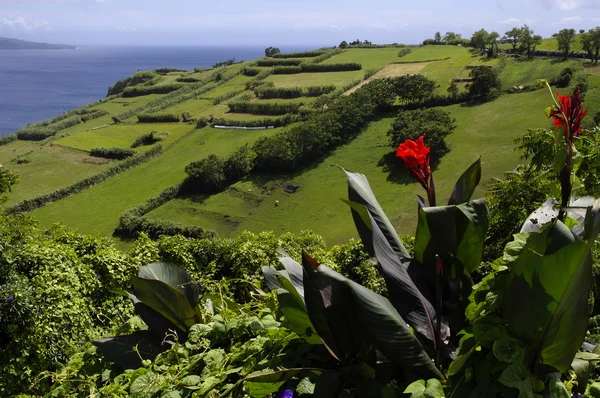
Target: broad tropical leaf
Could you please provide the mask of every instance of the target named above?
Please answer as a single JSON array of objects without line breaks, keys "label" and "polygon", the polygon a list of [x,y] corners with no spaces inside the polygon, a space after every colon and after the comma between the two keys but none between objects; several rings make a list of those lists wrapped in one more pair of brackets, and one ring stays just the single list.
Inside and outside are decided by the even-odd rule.
[{"label": "broad tropical leaf", "polygon": [[365,333],[364,326],[360,322],[356,322],[358,314],[351,291],[347,285],[319,271],[320,265],[304,251],[303,256],[305,303],[311,323],[329,351],[334,357],[344,364],[369,360],[374,357],[374,350]]},{"label": "broad tropical leaf", "polygon": [[[152,360],[160,353],[170,348],[170,345],[159,345],[155,343],[155,339],[152,333],[148,331],[138,331],[128,335],[99,339],[91,342],[97,347],[99,352],[116,364],[126,369],[136,369],[142,366],[141,359],[148,359]],[[134,346],[137,351],[134,351]]]},{"label": "broad tropical leaf", "polygon": [[376,199],[373,193],[366,177],[362,174],[350,172],[342,168],[348,179],[348,201],[343,201],[351,206],[353,219],[364,246],[368,253],[373,257],[373,246],[370,241],[371,235],[371,227],[365,216],[357,211],[357,207],[350,205],[353,203],[364,206],[380,228],[392,248],[397,255],[403,257],[409,257],[408,252],[402,243],[394,228]]},{"label": "broad tropical leaf", "polygon": [[457,205],[468,202],[471,198],[475,190],[481,179],[481,161],[479,158],[461,175],[456,184],[450,197],[448,205]]},{"label": "broad tropical leaf", "polygon": [[199,298],[199,293],[197,285],[188,273],[178,266],[169,263],[159,262],[155,262],[146,265],[141,268],[138,273],[139,278],[159,280],[167,284],[178,291],[187,298],[193,308],[198,302]]},{"label": "broad tropical leaf", "polygon": [[162,341],[165,337],[171,331],[177,332],[178,337],[181,341],[185,341],[187,337],[187,334],[173,323],[156,311],[142,302],[133,294],[129,294],[129,296],[133,302],[136,313],[141,317],[144,322],[148,326],[149,330],[155,338],[156,341]]},{"label": "broad tropical leaf", "polygon": [[584,339],[588,321],[587,293],[592,278],[591,263],[591,251],[600,226],[599,208],[597,201],[594,208],[588,211],[586,223],[587,242],[580,239],[559,221],[546,225],[538,232],[530,233],[523,243],[524,247],[509,265],[511,281],[504,295],[502,306],[502,313],[515,336],[531,347],[533,370],[540,372],[556,371],[567,372],[575,355]]},{"label": "broad tropical leaf", "polygon": [[197,312],[190,303],[187,297],[171,286],[159,280],[153,279],[145,279],[133,276],[131,280],[135,296],[145,304],[162,315],[182,330],[186,332],[191,326],[200,321],[200,318]]},{"label": "broad tropical leaf", "polygon": [[[377,268],[386,281],[386,285],[393,305],[403,318],[421,335],[431,342],[435,348],[436,337],[436,309],[417,286],[409,274],[409,267],[423,268],[423,265],[409,258],[401,258],[397,256],[374,220],[372,220],[372,239],[377,260]],[[442,340],[446,342],[451,334],[447,323],[443,321],[441,326]]]}]

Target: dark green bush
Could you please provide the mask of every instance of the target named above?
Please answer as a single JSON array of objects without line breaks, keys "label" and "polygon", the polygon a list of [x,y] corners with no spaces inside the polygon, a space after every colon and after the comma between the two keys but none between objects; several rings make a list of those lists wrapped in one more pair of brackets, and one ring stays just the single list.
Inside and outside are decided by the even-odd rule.
[{"label": "dark green bush", "polygon": [[10,143],[17,140],[18,138],[16,134],[8,134],[1,137],[0,138],[0,146],[2,146]]},{"label": "dark green bush", "polygon": [[108,90],[107,96],[121,94],[126,88],[138,85],[151,85],[156,83],[161,80],[161,76],[157,72],[153,71],[138,71],[132,76],[118,81],[113,85],[110,86]]},{"label": "dark green bush", "polygon": [[273,55],[274,58],[305,58],[316,57],[326,52],[323,50],[316,50],[314,51],[295,52],[289,53],[278,53]]},{"label": "dark green bush", "polygon": [[[251,90],[258,86],[262,84],[265,84],[264,79],[265,79],[269,76],[274,73],[274,68],[270,68],[263,71],[262,71],[251,80],[247,82],[246,83],[246,88],[247,90]],[[268,82],[271,83],[272,85],[272,82]]]},{"label": "dark green bush", "polygon": [[293,74],[302,73],[304,69],[300,66],[277,66],[272,69],[272,73],[275,74]]},{"label": "dark green bush", "polygon": [[246,90],[241,89],[237,89],[239,90],[234,90],[218,96],[213,98],[213,104],[216,105],[222,102],[235,97],[240,94],[244,92]]},{"label": "dark green bush", "polygon": [[128,87],[124,89],[122,93],[123,97],[131,97],[142,96],[152,94],[166,94],[180,89],[186,85],[179,83],[170,83],[166,84],[147,86],[138,86]]},{"label": "dark green bush", "polygon": [[565,87],[569,86],[575,72],[574,68],[569,67],[565,67],[560,73],[559,76],[551,80],[550,84],[554,86],[561,87]]},{"label": "dark green bush", "polygon": [[193,77],[187,76],[185,77],[179,77],[175,80],[178,82],[185,83],[196,83],[201,81],[203,80]]},{"label": "dark green bush", "polygon": [[334,85],[326,85],[322,86],[310,86],[305,88],[305,90],[304,94],[308,97],[317,97],[326,94],[330,93],[336,90],[336,86]]},{"label": "dark green bush", "polygon": [[348,71],[361,70],[362,66],[357,63],[347,63],[327,64],[311,63],[302,64],[302,72],[327,72]]},{"label": "dark green bush", "polygon": [[301,96],[303,92],[301,87],[274,87],[260,86],[256,88],[255,87],[254,91],[257,97],[262,99],[281,98],[288,99],[293,98],[297,98]]},{"label": "dark green bush", "polygon": [[201,160],[190,163],[186,166],[185,171],[188,175],[186,182],[186,190],[201,193],[213,193],[223,188],[226,182],[225,167],[225,162],[217,156],[212,154]]},{"label": "dark green bush", "polygon": [[302,103],[278,103],[266,102],[264,103],[256,101],[237,101],[228,103],[230,112],[237,113],[246,113],[260,115],[284,115],[290,113],[297,113]]},{"label": "dark green bush", "polygon": [[299,116],[297,115],[286,114],[285,116],[259,119],[235,120],[223,118],[217,118],[213,119],[211,123],[212,125],[227,126],[252,127],[267,127],[265,126],[281,127],[300,120]]},{"label": "dark green bush", "polygon": [[431,147],[432,158],[437,159],[441,158],[449,149],[445,141],[445,137],[451,133],[455,127],[455,121],[448,112],[438,108],[427,108],[423,109],[402,111],[393,122],[390,129],[387,134],[390,138],[390,143],[393,148],[397,148],[399,144],[405,141],[406,139],[415,140],[422,135],[426,136],[424,140],[426,145]]},{"label": "dark green bush", "polygon": [[411,53],[412,52],[412,48],[408,47],[406,47],[399,50],[398,55],[398,57],[403,57]]},{"label": "dark green bush", "polygon": [[261,69],[257,68],[245,67],[242,70],[242,74],[246,76],[255,76],[261,73]]},{"label": "dark green bush", "polygon": [[156,73],[163,75],[174,72],[188,72],[184,69],[174,68],[166,67],[162,67],[164,68],[155,69]]},{"label": "dark green bush", "polygon": [[99,148],[94,148],[90,150],[90,155],[92,156],[105,158],[109,159],[122,160],[132,156],[136,154],[136,151],[134,149],[126,148],[119,148],[117,147],[109,148],[97,147]]},{"label": "dark green bush", "polygon": [[16,135],[19,140],[28,140],[37,141],[45,139],[55,135],[56,132],[76,125],[82,122],[81,116],[77,115],[72,117],[58,121],[54,123],[45,126],[31,125],[17,131]]},{"label": "dark green bush", "polygon": [[157,142],[161,141],[161,139],[156,132],[157,131],[153,131],[141,135],[132,143],[131,148],[136,148],[140,146],[146,146],[151,145]]},{"label": "dark green bush", "polygon": [[224,164],[224,172],[226,181],[230,184],[234,183],[246,176],[253,170],[256,157],[256,153],[247,145],[242,146],[227,159]]},{"label": "dark green bush", "polygon": [[283,58],[283,59],[272,58],[270,59],[260,59],[255,62],[256,66],[262,67],[285,66],[297,66],[299,65],[304,61],[296,59],[287,59]]},{"label": "dark green bush", "polygon": [[180,116],[176,114],[172,113],[166,114],[141,114],[137,116],[139,123],[175,123],[180,122]]}]

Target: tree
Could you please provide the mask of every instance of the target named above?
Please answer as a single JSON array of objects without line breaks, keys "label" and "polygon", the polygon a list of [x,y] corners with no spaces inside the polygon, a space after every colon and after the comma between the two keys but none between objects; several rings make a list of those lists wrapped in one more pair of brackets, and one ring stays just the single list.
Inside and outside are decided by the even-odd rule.
[{"label": "tree", "polygon": [[480,29],[474,33],[473,34],[471,38],[471,45],[475,48],[485,52],[486,49],[486,45],[488,41],[488,36],[489,36],[488,32],[484,29]]},{"label": "tree", "polygon": [[597,28],[591,29],[587,32],[581,32],[580,38],[583,49],[587,52],[588,59],[589,58],[597,63],[600,56],[600,27],[595,27]]},{"label": "tree", "polygon": [[556,33],[552,35],[557,39],[558,45],[558,49],[563,52],[566,60],[567,60],[572,44],[575,40],[575,35],[576,33],[574,29],[563,29]]},{"label": "tree", "polygon": [[520,46],[521,51],[527,53],[528,57],[532,57],[534,52],[537,45],[541,43],[542,37],[538,35],[534,35],[534,31],[530,29],[526,24],[521,29],[521,33],[519,39]]},{"label": "tree", "polygon": [[439,31],[435,33],[434,38],[435,43],[441,44],[442,42],[442,37],[440,32]]},{"label": "tree", "polygon": [[222,188],[226,180],[225,171],[225,163],[218,156],[211,154],[206,158],[191,163],[186,166],[185,171],[189,176],[189,182],[193,191],[197,192],[208,193],[214,192]]},{"label": "tree", "polygon": [[344,49],[348,47],[348,44],[345,40],[341,42],[339,46],[339,48]]},{"label": "tree", "polygon": [[490,47],[488,52],[488,56],[494,56],[494,54],[498,52],[498,45],[499,33],[494,31],[494,32],[489,33],[487,37],[487,43],[488,43]]},{"label": "tree", "polygon": [[509,31],[505,32],[505,36],[501,39],[511,44],[513,48],[513,52],[516,52],[518,43],[521,35],[522,33],[522,29],[520,28],[514,27]]},{"label": "tree", "polygon": [[498,95],[501,88],[501,82],[498,76],[498,72],[494,68],[486,66],[477,66],[472,69],[470,73],[471,82],[468,86],[468,92],[470,97],[475,100],[485,100]]},{"label": "tree", "polygon": [[273,47],[269,47],[265,49],[265,57],[272,57],[276,54],[281,52],[279,48]]}]

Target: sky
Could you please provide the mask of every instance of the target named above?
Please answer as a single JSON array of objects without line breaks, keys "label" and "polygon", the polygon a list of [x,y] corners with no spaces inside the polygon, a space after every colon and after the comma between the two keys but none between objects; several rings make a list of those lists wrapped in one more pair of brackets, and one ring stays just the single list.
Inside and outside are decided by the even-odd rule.
[{"label": "sky", "polygon": [[502,34],[513,27],[526,24],[538,34],[547,37],[563,28],[585,29],[600,26],[600,0],[410,0],[222,0],[0,0],[0,36],[55,43],[82,45],[155,45],[182,46],[205,45],[305,45],[334,46],[345,40],[366,39],[374,43],[396,43],[415,44],[433,36],[435,32],[457,32],[468,38],[475,31],[482,28]]}]

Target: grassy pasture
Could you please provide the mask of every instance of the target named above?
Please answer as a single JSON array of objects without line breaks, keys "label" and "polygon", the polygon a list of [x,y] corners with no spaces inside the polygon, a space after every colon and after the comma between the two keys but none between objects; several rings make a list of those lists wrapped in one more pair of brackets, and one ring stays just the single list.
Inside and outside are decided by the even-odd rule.
[{"label": "grassy pasture", "polygon": [[[305,229],[317,230],[326,237],[331,245],[356,235],[348,208],[338,199],[347,197],[346,180],[341,171],[332,165],[336,164],[351,170],[366,174],[382,206],[388,213],[395,227],[402,233],[414,232],[416,221],[416,207],[415,194],[422,194],[421,189],[395,159],[386,134],[393,119],[386,118],[372,123],[358,138],[334,151],[330,157],[306,171],[292,175],[255,176],[246,181],[235,184],[224,192],[208,197],[197,197],[174,200],[151,212],[148,216],[209,227],[224,235],[236,234],[244,230],[259,231],[272,229],[275,233],[296,232]],[[447,200],[456,179],[478,156],[482,157],[484,182],[515,167],[519,161],[518,153],[513,152],[513,140],[524,133],[527,127],[547,127],[549,123],[543,111],[551,101],[546,92],[538,91],[527,93],[506,95],[492,102],[477,106],[454,105],[447,108],[457,120],[457,129],[447,140],[452,149],[443,159],[434,174],[440,203]],[[291,182],[298,184],[301,188],[294,194],[285,193],[282,187]],[[479,188],[477,195],[483,195],[483,188]]]},{"label": "grassy pasture", "polygon": [[[382,48],[378,49],[349,49],[322,62],[324,64],[350,63],[351,62],[359,63],[362,67],[363,71],[369,69],[379,69],[389,63],[397,60],[398,48]],[[330,73],[326,73],[327,76]]]},{"label": "grassy pasture", "polygon": [[[549,38],[542,39],[542,41],[537,47],[538,49],[549,50],[553,50],[558,51],[558,42],[556,38],[551,37]],[[571,45],[571,51],[579,52],[583,50],[579,34],[576,34],[575,38]]]},{"label": "grassy pasture", "polygon": [[582,71],[583,62],[574,60],[566,61],[555,59],[518,59],[508,58],[504,60],[505,65],[500,74],[500,78],[502,82],[503,89],[507,89],[515,86],[531,84],[536,84],[538,79],[545,79],[550,80],[558,76],[563,69],[567,67],[571,67]]},{"label": "grassy pasture", "polygon": [[190,99],[177,104],[176,104],[161,111],[158,113],[170,113],[181,114],[184,112],[189,112],[193,117],[197,117],[203,113],[204,111],[213,107],[213,101],[210,99]]},{"label": "grassy pasture", "polygon": [[[446,94],[446,91],[449,86],[451,81],[454,77],[468,75],[466,68],[467,65],[477,62],[480,58],[479,54],[470,52],[469,50],[461,47],[451,46],[449,47],[455,47],[449,60],[430,62],[421,70],[421,74],[435,81],[440,86],[437,90],[437,94]],[[433,57],[437,54],[429,52],[429,47],[442,47],[442,50],[449,46],[426,46],[419,49],[424,52],[429,57]],[[440,54],[449,54],[449,51],[439,51]],[[414,54],[414,52],[407,55],[408,56]]]},{"label": "grassy pasture", "polygon": [[367,79],[363,81],[354,87],[348,90],[343,94],[347,95],[355,91],[359,88],[366,84],[375,79],[387,78],[411,74],[418,74],[429,63],[425,62],[419,62],[421,63],[397,64],[389,64],[380,70],[374,75]]},{"label": "grassy pasture", "polygon": [[245,76],[240,74],[240,75],[234,77],[230,80],[207,92],[202,95],[202,98],[214,98],[221,95],[234,91],[245,89],[245,83],[251,79],[251,77]]},{"label": "grassy pasture", "polygon": [[213,154],[220,156],[228,156],[245,143],[252,143],[260,136],[273,134],[281,129],[259,130],[222,130],[210,128],[204,128],[190,133],[165,150],[163,154],[158,157],[99,184],[87,190],[30,212],[31,216],[40,221],[43,226],[49,226],[60,221],[69,227],[78,229],[82,232],[102,236],[110,236],[117,225],[119,217],[124,211],[140,204],[159,193],[166,188],[181,182],[185,176],[184,167],[191,162]]},{"label": "grassy pasture", "polygon": [[303,73],[284,75],[270,75],[265,81],[272,81],[276,87],[302,87],[328,85],[334,85],[339,88],[346,85],[355,80],[362,80],[364,76],[364,70],[357,71],[348,71],[319,73]]},{"label": "grassy pasture", "polygon": [[100,147],[110,147],[129,148],[136,138],[145,133],[153,131],[160,133],[165,132],[170,133],[162,144],[167,145],[175,140],[186,132],[190,131],[194,126],[182,123],[161,123],[143,124],[138,123],[134,124],[117,124],[104,128],[93,131],[87,131],[66,137],[56,141],[56,144],[89,151],[93,148]]},{"label": "grassy pasture", "polygon": [[[42,194],[49,193],[72,184],[82,179],[95,174],[110,166],[110,163],[96,164],[84,162],[89,156],[84,152],[55,145],[44,145],[37,142],[23,141],[16,141],[4,146],[0,146],[0,163],[18,174],[21,181],[14,187],[7,204],[11,205],[26,199],[30,199]],[[11,160],[20,157],[30,162],[19,164]]]},{"label": "grassy pasture", "polygon": [[[420,62],[445,59],[448,58],[454,58],[462,56],[464,52],[469,50],[462,47],[446,45],[428,45],[423,47],[414,48],[412,52],[402,57],[396,57],[395,61],[400,63],[409,62]],[[397,54],[400,49],[395,49]]]}]

